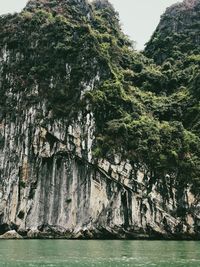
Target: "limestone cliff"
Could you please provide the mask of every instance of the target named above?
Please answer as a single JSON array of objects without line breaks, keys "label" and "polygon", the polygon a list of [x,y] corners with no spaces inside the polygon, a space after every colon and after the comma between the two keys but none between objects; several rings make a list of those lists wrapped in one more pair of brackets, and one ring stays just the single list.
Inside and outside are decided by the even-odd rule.
[{"label": "limestone cliff", "polygon": [[[145,92],[141,69],[151,69],[157,76],[160,70],[148,59],[134,51],[130,42],[120,29],[116,12],[107,1],[63,0],[50,1],[46,0],[31,0],[20,14],[9,15],[0,17],[0,90],[1,94],[0,105],[0,233],[4,234],[7,230],[15,230],[22,236],[32,238],[42,237],[53,238],[57,237],[74,238],[198,238],[200,231],[200,204],[198,196],[191,188],[195,183],[181,180],[182,176],[179,165],[166,166],[174,155],[166,156],[165,163],[158,160],[161,149],[154,151],[156,141],[152,139],[148,149],[153,153],[137,150],[140,145],[138,135],[146,134],[146,127],[129,140],[128,129],[125,138],[124,133],[125,122],[121,122],[123,116],[131,118],[132,123],[140,119],[143,125],[150,125],[149,136],[159,124],[160,129],[159,138],[164,140],[162,132],[167,135],[166,127],[171,127],[167,142],[172,142],[175,150],[178,142],[181,152],[178,157],[185,159],[192,150],[182,152],[181,148],[186,144],[182,139],[181,132],[185,138],[187,132],[178,124],[155,119],[154,127],[152,116],[158,117],[159,105],[156,112],[148,108],[153,95]],[[154,161],[164,164],[155,167]],[[169,103],[165,95],[162,101]],[[137,146],[131,147],[135,139]],[[150,117],[147,122],[144,116]],[[134,135],[136,130],[132,124]],[[189,150],[192,146],[187,143]]]}]

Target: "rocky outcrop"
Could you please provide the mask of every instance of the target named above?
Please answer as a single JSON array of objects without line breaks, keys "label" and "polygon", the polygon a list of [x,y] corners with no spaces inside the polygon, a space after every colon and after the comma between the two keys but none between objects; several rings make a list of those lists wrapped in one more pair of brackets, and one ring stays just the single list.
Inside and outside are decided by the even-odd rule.
[{"label": "rocky outcrop", "polygon": [[[64,64],[60,64],[59,73],[53,73],[45,79],[45,86],[34,78],[29,83],[22,79],[28,72],[16,76],[18,69],[13,69],[13,65],[22,67],[23,60],[27,55],[27,50],[18,52],[19,46],[10,42],[1,44],[0,61],[0,83],[5,101],[0,101],[0,231],[4,238],[20,236],[15,232],[6,232],[14,229],[22,236],[28,238],[199,238],[200,204],[195,196],[191,193],[190,188],[181,187],[178,183],[175,176],[166,175],[162,178],[156,180],[144,164],[138,165],[132,163],[119,152],[112,157],[103,158],[95,157],[93,151],[96,135],[96,119],[90,102],[86,101],[86,105],[80,105],[81,101],[86,93],[93,90],[98,83],[108,75],[98,58],[84,59],[84,52],[87,47],[83,46],[76,58],[77,62],[86,63],[81,70],[67,58]],[[60,92],[55,90],[53,100],[46,96],[45,91],[58,89],[66,83],[73,92],[60,108],[65,108],[65,104],[70,99],[74,105],[63,114],[59,116],[52,107],[56,102],[56,97]],[[45,10],[50,10],[49,1],[30,1],[26,9],[32,12],[38,5],[45,6]],[[91,70],[89,78],[74,78],[74,73],[79,71],[81,76],[85,67]],[[85,16],[85,10],[84,1],[73,1],[80,5],[78,10]],[[30,42],[30,55],[36,56],[32,50],[38,44]],[[24,13],[25,18],[29,19],[31,14]],[[58,12],[60,6],[56,6],[53,11]],[[35,70],[31,67],[27,77]],[[56,60],[62,63],[63,55]],[[74,32],[72,37],[77,38],[78,33]],[[55,48],[64,53],[61,46]],[[38,58],[45,62],[45,57]],[[64,94],[61,94],[61,104]],[[88,3],[88,10],[92,10]],[[41,17],[47,15],[42,12]],[[42,29],[48,24],[45,22]],[[66,1],[57,1],[63,3]]]},{"label": "rocky outcrop", "polygon": [[23,237],[18,234],[15,230],[10,230],[12,231],[9,231],[5,233],[2,235],[0,235],[0,239],[22,239]]}]

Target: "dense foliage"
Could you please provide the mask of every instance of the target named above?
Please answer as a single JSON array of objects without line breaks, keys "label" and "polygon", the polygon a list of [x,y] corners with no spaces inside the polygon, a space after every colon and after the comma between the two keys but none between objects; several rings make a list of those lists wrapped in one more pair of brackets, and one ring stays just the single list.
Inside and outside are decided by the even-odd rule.
[{"label": "dense foliage", "polygon": [[[111,5],[105,0],[94,1],[90,4],[84,1],[80,2],[74,0],[64,1],[35,1],[31,0],[24,12],[17,14],[0,17],[0,49],[6,48],[10,54],[10,62],[2,66],[0,91],[2,96],[0,100],[0,104],[8,112],[14,104],[9,102],[9,97],[6,93],[11,86],[15,92],[26,92],[26,105],[37,102],[41,96],[48,101],[49,110],[53,110],[54,116],[64,116],[70,119],[75,116],[77,108],[83,107],[90,101],[96,120],[96,142],[93,151],[95,157],[106,157],[111,158],[116,153],[120,153],[132,163],[137,168],[144,165],[153,179],[163,179],[167,175],[178,178],[179,183],[186,184],[191,183],[197,193],[200,182],[200,85],[200,74],[199,69],[200,59],[198,39],[192,34],[186,37],[188,29],[184,24],[176,30],[172,31],[165,27],[157,29],[143,54],[134,50],[132,42],[121,31],[118,16]],[[199,15],[194,15],[191,20],[193,31],[199,33]],[[161,21],[168,20],[167,25],[172,25],[172,19],[167,12]],[[39,94],[28,93],[36,85],[38,86]],[[89,85],[91,90],[81,97],[81,91],[85,90]],[[182,13],[178,9],[184,22],[184,14],[188,14],[186,9]],[[199,12],[199,5],[193,8],[195,14]]]},{"label": "dense foliage", "polygon": [[[153,179],[161,179],[167,174],[173,177],[177,177],[182,184],[193,183],[195,191],[198,192],[198,188],[200,179],[200,146],[199,115],[199,43],[193,38],[187,39],[187,45],[190,49],[183,48],[185,41],[184,32],[190,33],[184,23],[181,30],[179,26],[179,37],[178,41],[172,37],[177,33],[165,28],[160,30],[157,29],[144,52],[149,58],[152,57],[158,65],[141,54],[130,49],[127,44],[122,47],[118,47],[117,53],[121,60],[115,64],[115,74],[115,79],[106,80],[96,91],[89,92],[94,108],[96,114],[98,129],[97,145],[94,152],[96,156],[106,155],[111,158],[114,153],[122,153],[124,157],[129,158],[132,164],[137,167],[145,165]],[[194,17],[199,24],[199,4],[194,9],[194,16],[191,12],[192,21],[190,27],[199,33],[199,28],[194,26]],[[166,40],[169,36],[169,32],[173,32],[170,40],[175,43],[172,45],[167,45]],[[180,16],[184,21],[184,14],[188,14],[187,10],[183,10]],[[168,12],[163,16],[163,20],[169,17]],[[163,49],[166,54],[164,57],[161,51]],[[117,50],[113,46],[112,51]],[[166,24],[171,26],[172,22]]]}]

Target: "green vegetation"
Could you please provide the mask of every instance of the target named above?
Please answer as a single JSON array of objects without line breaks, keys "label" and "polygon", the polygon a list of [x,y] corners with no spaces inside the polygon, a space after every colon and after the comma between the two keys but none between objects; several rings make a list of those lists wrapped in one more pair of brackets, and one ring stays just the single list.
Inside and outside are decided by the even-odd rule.
[{"label": "green vegetation", "polygon": [[[200,53],[195,36],[192,32],[187,36],[188,28],[183,27],[179,32],[158,28],[143,53],[136,52],[131,41],[121,32],[118,15],[107,1],[95,1],[91,4],[80,4],[71,0],[66,6],[63,1],[59,8],[55,1],[50,1],[38,6],[30,5],[22,13],[0,17],[0,49],[6,48],[9,52],[10,60],[3,64],[0,90],[1,96],[0,104],[6,115],[14,105],[12,100],[6,93],[10,87],[15,92],[25,92],[24,104],[28,105],[39,102],[41,98],[46,99],[50,110],[52,110],[55,117],[64,117],[70,119],[76,116],[78,109],[84,108],[89,100],[96,119],[96,142],[93,149],[93,156],[98,157],[110,157],[115,153],[120,153],[136,167],[145,166],[151,175],[153,179],[164,179],[166,175],[177,177],[178,183],[185,185],[191,183],[196,194],[200,186],[200,74],[199,70],[200,58]],[[88,85],[91,89],[81,98],[81,93]],[[200,29],[192,23],[188,27],[194,31]],[[167,13],[163,21],[172,19]],[[38,94],[33,93],[36,84],[38,88]],[[199,24],[199,16],[194,18]],[[9,72],[10,79],[5,78]],[[20,111],[15,109],[15,114]]]}]

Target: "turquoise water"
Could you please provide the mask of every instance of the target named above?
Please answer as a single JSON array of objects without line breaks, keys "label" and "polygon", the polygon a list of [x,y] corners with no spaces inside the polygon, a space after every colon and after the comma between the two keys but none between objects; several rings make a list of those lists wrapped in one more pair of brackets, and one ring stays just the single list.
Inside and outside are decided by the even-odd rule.
[{"label": "turquoise water", "polygon": [[0,267],[69,267],[80,267],[85,266],[89,267],[96,266],[102,267],[145,266],[175,267],[196,266],[200,267],[200,242],[184,241],[79,241],[57,240],[25,240],[9,241],[0,240]]}]

